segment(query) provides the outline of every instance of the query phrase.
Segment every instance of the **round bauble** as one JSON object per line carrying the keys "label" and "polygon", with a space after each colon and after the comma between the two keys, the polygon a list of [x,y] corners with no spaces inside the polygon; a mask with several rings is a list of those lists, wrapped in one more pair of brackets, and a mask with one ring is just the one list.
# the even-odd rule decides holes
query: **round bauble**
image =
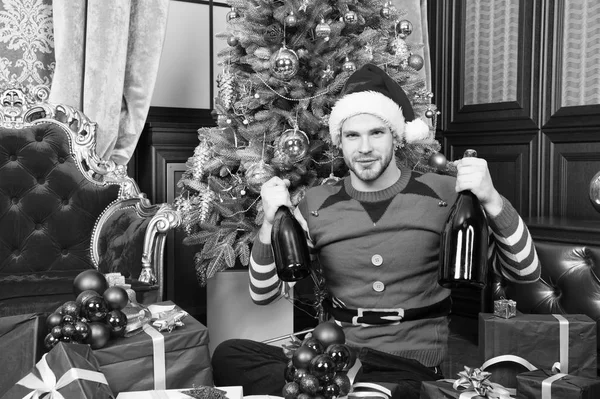
{"label": "round bauble", "polygon": [[62,323],[62,318],[64,317],[60,314],[56,313],[52,313],[47,317],[46,322],[47,330],[50,331],[53,327],[58,326]]}
{"label": "round bauble", "polygon": [[407,20],[402,20],[397,23],[396,28],[396,32],[398,36],[404,39],[405,38],[411,34],[413,30],[413,26],[411,22]]}
{"label": "round bauble", "polygon": [[75,329],[74,324],[70,323],[64,323],[62,326],[62,336],[67,337],[73,337],[75,334]]}
{"label": "round bauble", "polygon": [[303,131],[296,129],[288,129],[281,133],[278,143],[278,149],[284,154],[289,157],[291,162],[294,163],[304,159],[308,153],[310,144],[308,136]]}
{"label": "round bauble", "polygon": [[433,118],[435,114],[433,110],[429,109],[427,109],[425,113],[425,116],[428,118]]}
{"label": "round bauble", "polygon": [[126,290],[120,287],[114,286],[109,288],[104,292],[103,297],[107,305],[110,310],[120,310],[124,308],[129,302],[129,298]]}
{"label": "round bauble", "polygon": [[328,399],[336,398],[340,396],[340,390],[339,386],[333,383],[332,383],[325,386],[322,393],[325,398]]}
{"label": "round bauble", "polygon": [[261,188],[263,184],[275,175],[275,169],[270,165],[261,160],[258,162],[249,166],[245,173],[246,182],[249,188],[256,193],[260,193]]}
{"label": "round bauble", "polygon": [[283,47],[271,55],[270,62],[270,71],[277,79],[288,80],[295,76],[299,69],[299,59],[297,54],[293,50]]}
{"label": "round bauble", "polygon": [[226,17],[226,21],[229,22],[240,17],[240,15],[238,11],[233,7],[232,7],[230,11],[227,13]]}
{"label": "round bauble", "polygon": [[344,15],[343,19],[346,24],[352,25],[356,25],[358,22],[358,16],[356,12],[349,10],[351,11],[346,12]]}
{"label": "round bauble", "polygon": [[324,345],[318,340],[314,337],[310,337],[303,341],[302,345],[300,346],[306,346],[314,350],[317,354],[321,354],[324,353],[325,349]]}
{"label": "round bauble", "polygon": [[62,319],[61,324],[69,323],[73,324],[77,319],[77,318],[70,315],[63,315]]}
{"label": "round bauble", "polygon": [[337,373],[336,374],[333,379],[333,383],[338,386],[340,390],[339,395],[340,396],[346,396],[349,392],[351,388],[352,385],[350,380],[346,373]]}
{"label": "round bauble", "polygon": [[91,290],[85,290],[78,295],[75,302],[80,305],[82,305],[85,301],[91,297],[96,296],[100,296],[100,294],[95,291]]}
{"label": "round bauble", "polygon": [[91,290],[96,292],[101,296],[108,287],[107,281],[104,275],[100,272],[94,269],[89,269],[91,270],[86,270],[78,274],[75,278],[73,282],[73,291],[75,296],[77,296],[81,293],[86,290]]}
{"label": "round bauble", "polygon": [[303,392],[302,391],[299,395],[298,393],[297,399],[313,399],[313,396]]}
{"label": "round bauble", "polygon": [[356,64],[347,57],[346,57],[345,61],[342,66],[342,70],[346,72],[351,73],[355,71],[356,69]]}
{"label": "round bauble", "polygon": [[330,25],[326,23],[324,19],[321,19],[320,23],[316,26],[315,31],[315,33],[316,37],[328,39],[331,33],[331,29]]}
{"label": "round bauble", "polygon": [[447,164],[447,160],[445,156],[441,153],[437,152],[434,152],[430,157],[428,161],[429,166],[433,167],[440,171],[445,169]]}
{"label": "round bauble", "polygon": [[56,338],[58,338],[62,336],[62,326],[58,325],[51,328],[53,329],[50,330],[50,334]]}
{"label": "round bauble", "polygon": [[344,371],[349,369],[348,365],[351,357],[351,351],[349,347],[344,344],[332,344],[326,348],[324,353],[330,356],[334,362],[336,371]]}
{"label": "round bauble", "polygon": [[311,374],[318,378],[321,381],[327,383],[332,381],[334,376],[336,372],[335,368],[335,364],[329,355],[325,354],[321,354],[316,356],[311,360],[308,371]]}
{"label": "round bauble", "polygon": [[284,378],[286,382],[290,382],[294,381],[294,376],[296,369],[296,368],[293,364],[292,360],[289,360],[287,364],[285,369],[284,370]]}
{"label": "round bauble", "polygon": [[67,301],[69,302],[65,302],[62,306],[62,314],[71,316],[75,318],[79,317],[81,308],[81,306],[74,301]]}
{"label": "round bauble", "polygon": [[345,344],[345,335],[341,327],[336,324],[332,322],[324,322],[316,326],[312,333],[312,336],[319,340],[326,348],[333,344]]}
{"label": "round bauble", "polygon": [[392,40],[389,44],[389,49],[390,53],[394,54],[399,60],[407,60],[410,55],[410,51],[406,42],[404,39],[398,37]]}
{"label": "round bauble", "polygon": [[111,336],[116,337],[122,337],[125,333],[125,329],[127,325],[127,316],[120,310],[111,310],[106,317],[106,321],[110,328],[111,332]]}
{"label": "round bauble", "polygon": [[297,383],[299,383],[302,378],[309,373],[307,369],[305,369],[301,368],[303,369],[296,369],[294,373],[294,377],[293,381]]}
{"label": "round bauble", "polygon": [[238,45],[239,44],[239,40],[233,35],[230,35],[227,39],[227,44],[232,47],[234,47]]}
{"label": "round bauble", "polygon": [[282,390],[282,394],[285,399],[296,399],[300,392],[300,390],[299,385],[295,382],[289,382],[284,385],[284,386]]}
{"label": "round bauble", "polygon": [[90,322],[89,327],[90,333],[83,342],[90,345],[92,349],[99,349],[105,346],[108,342],[110,338],[110,328],[106,324],[99,322]]}
{"label": "round bauble", "polygon": [[100,321],[104,321],[109,311],[105,301],[102,297],[99,296],[95,297],[90,297],[87,301],[83,303],[82,313],[87,320],[94,322]]}
{"label": "round bauble", "polygon": [[423,58],[419,55],[417,54],[413,54],[409,56],[408,61],[408,66],[418,71],[419,70],[423,68],[424,62]]}
{"label": "round bauble", "polygon": [[85,322],[81,321],[77,321],[74,325],[75,331],[75,338],[79,341],[84,341],[88,336],[90,332],[90,330],[89,325]]}
{"label": "round bauble", "polygon": [[310,374],[306,374],[305,376],[300,379],[299,385],[301,392],[305,393],[309,395],[314,395],[318,392],[320,388],[320,384],[319,379],[315,376]]}
{"label": "round bauble", "polygon": [[284,22],[286,26],[291,27],[295,27],[297,24],[297,19],[296,15],[292,12],[291,12],[284,18]]}
{"label": "round bauble", "polygon": [[59,341],[66,343],[71,343],[73,341],[72,337],[68,336],[61,336],[59,339]]}
{"label": "round bauble", "polygon": [[307,369],[312,359],[318,355],[316,350],[307,346],[301,346],[297,349],[296,349],[292,357],[292,361],[294,366],[298,369]]}
{"label": "round bauble", "polygon": [[391,14],[391,10],[387,2],[382,8],[380,11],[381,18],[382,17],[387,19],[389,18]]}
{"label": "round bauble", "polygon": [[52,349],[60,340],[59,337],[55,337],[49,333],[49,334],[46,335],[44,339],[44,347],[48,350]]}

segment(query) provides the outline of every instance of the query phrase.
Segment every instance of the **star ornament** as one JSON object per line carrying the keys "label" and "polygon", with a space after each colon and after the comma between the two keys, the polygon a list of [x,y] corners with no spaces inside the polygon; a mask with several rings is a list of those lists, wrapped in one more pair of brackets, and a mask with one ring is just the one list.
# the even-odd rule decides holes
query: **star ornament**
{"label": "star ornament", "polygon": [[329,80],[333,79],[334,75],[334,72],[329,64],[327,67],[322,73],[322,78],[325,80]]}

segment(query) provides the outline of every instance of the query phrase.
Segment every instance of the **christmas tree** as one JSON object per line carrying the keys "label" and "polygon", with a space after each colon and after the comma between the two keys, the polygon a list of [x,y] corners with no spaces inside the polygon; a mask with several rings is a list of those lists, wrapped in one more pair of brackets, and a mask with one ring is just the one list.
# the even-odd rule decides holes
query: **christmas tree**
{"label": "christmas tree", "polygon": [[411,101],[416,115],[430,122],[430,139],[407,145],[397,151],[397,162],[422,170],[431,170],[430,157],[439,150],[439,143],[433,139],[436,108],[431,102],[432,95],[418,71],[423,67],[423,57],[417,53],[423,48],[423,43],[411,43],[412,24],[403,11],[382,0],[345,0],[333,1],[311,0],[228,0],[231,10],[227,15],[228,31],[216,36],[227,41],[228,47],[218,54],[223,69],[218,78],[218,96],[215,100],[216,127],[199,129],[199,144],[188,161],[186,171],[179,182],[181,193],[176,200],[186,233],[185,244],[202,246],[194,259],[197,277],[202,286],[216,273],[237,264],[248,265],[251,245],[262,222],[260,190],[262,184],[275,175],[289,179],[292,203],[296,205],[310,187],[321,184],[334,184],[347,173],[343,158],[329,138],[328,115],[347,79],[356,69],[370,62],[382,68],[403,87]]}

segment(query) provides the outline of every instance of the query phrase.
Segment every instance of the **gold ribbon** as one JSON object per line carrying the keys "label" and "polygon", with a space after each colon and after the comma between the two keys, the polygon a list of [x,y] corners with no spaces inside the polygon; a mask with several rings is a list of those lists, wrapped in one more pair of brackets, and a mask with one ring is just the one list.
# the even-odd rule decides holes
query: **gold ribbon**
{"label": "gold ribbon", "polygon": [[150,325],[146,324],[142,327],[144,332],[151,337],[153,346],[153,358],[154,380],[154,390],[166,390],[166,366],[165,353],[164,336]]}
{"label": "gold ribbon", "polygon": [[100,372],[77,368],[72,368],[65,372],[57,382],[56,376],[49,366],[46,359],[47,354],[44,354],[36,366],[40,375],[41,379],[31,372],[16,383],[33,391],[22,398],[24,399],[38,399],[45,394],[50,394],[44,398],[51,399],[65,399],[63,395],[58,390],[68,385],[76,380],[86,380],[108,385],[108,383],[104,375]]}

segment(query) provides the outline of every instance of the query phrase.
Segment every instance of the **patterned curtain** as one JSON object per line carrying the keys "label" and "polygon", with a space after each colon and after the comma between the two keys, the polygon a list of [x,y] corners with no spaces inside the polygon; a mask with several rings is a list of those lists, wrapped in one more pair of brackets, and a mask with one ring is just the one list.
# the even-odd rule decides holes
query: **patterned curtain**
{"label": "patterned curtain", "polygon": [[0,86],[22,87],[41,99],[46,99],[49,93],[55,66],[54,43],[51,0],[1,0],[0,5]]}

